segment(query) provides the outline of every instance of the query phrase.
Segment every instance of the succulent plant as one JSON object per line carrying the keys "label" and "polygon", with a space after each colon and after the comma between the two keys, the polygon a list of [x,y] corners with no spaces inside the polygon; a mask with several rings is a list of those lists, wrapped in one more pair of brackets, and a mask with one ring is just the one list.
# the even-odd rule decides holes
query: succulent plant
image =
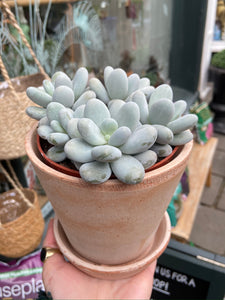
{"label": "succulent plant", "polygon": [[37,106],[28,107],[26,111],[29,116],[40,121],[37,129],[39,136],[53,145],[47,152],[47,157],[56,162],[61,162],[67,158],[71,160],[79,171],[82,178],[89,183],[97,184],[102,183],[109,179],[112,174],[121,181],[128,184],[135,184],[141,182],[147,169],[156,163],[158,158],[168,156],[172,151],[172,146],[185,144],[193,138],[189,129],[197,122],[197,116],[189,114],[183,115],[186,109],[186,102],[182,100],[172,103],[173,93],[171,87],[166,84],[161,85],[155,89],[150,83],[149,78],[140,78],[137,74],[133,74],[128,77],[121,68],[114,69],[109,66],[104,69],[104,85],[98,78],[93,78],[88,81],[88,73],[85,67],[79,68],[72,80],[63,72],[58,72],[54,74],[51,80],[44,80],[41,88],[28,87],[27,95]]}

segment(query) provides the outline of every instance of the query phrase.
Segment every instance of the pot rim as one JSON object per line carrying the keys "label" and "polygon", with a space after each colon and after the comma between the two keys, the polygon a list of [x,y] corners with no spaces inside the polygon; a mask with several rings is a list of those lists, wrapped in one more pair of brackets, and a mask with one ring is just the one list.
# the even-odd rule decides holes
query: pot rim
{"label": "pot rim", "polygon": [[[35,124],[27,134],[25,141],[25,146],[27,154],[32,163],[39,169],[43,172],[48,173],[49,175],[58,177],[60,180],[71,181],[75,184],[79,184],[81,187],[98,190],[97,189],[104,191],[103,186],[108,187],[106,188],[112,187],[115,192],[117,188],[120,190],[123,188],[123,190],[129,189],[137,191],[139,189],[143,189],[144,186],[151,184],[155,182],[162,182],[167,181],[171,173],[175,174],[179,172],[187,162],[191,152],[193,144],[193,140],[184,145],[180,147],[176,157],[165,165],[154,170],[150,170],[149,172],[146,172],[143,181],[138,184],[131,185],[123,183],[116,179],[110,179],[102,184],[94,185],[86,182],[81,178],[65,174],[54,169],[50,167],[44,163],[40,153],[38,155],[37,142],[37,137],[36,139],[37,131],[37,124]],[[33,147],[34,144],[35,150]]]}
{"label": "pot rim", "polygon": [[[55,162],[48,158],[47,154],[46,153],[43,149],[42,142],[46,140],[42,139],[38,134],[36,135],[37,141],[37,147],[43,159],[43,162],[47,165],[56,170],[65,174],[81,178],[79,171],[80,170],[73,169],[66,166],[64,166],[59,163]],[[145,168],[145,173],[161,167],[166,164],[174,158],[180,150],[181,147],[177,146],[176,145],[169,156],[163,158],[150,167],[146,169]],[[110,179],[115,179],[115,176],[112,174]]]}

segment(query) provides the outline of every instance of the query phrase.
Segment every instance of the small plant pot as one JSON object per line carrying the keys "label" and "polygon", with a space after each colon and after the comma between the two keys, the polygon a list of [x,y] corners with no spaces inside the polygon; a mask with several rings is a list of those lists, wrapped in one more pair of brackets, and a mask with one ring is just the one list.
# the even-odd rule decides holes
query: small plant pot
{"label": "small plant pot", "polygon": [[[160,255],[167,244],[169,239],[170,226],[164,226],[163,233],[163,237],[157,233],[165,217],[165,213],[187,164],[192,147],[192,141],[179,148],[174,158],[164,166],[146,173],[142,182],[135,185],[127,185],[115,179],[111,179],[102,184],[96,185],[90,184],[78,177],[71,176],[58,171],[48,166],[45,162],[37,147],[37,130],[34,126],[26,138],[26,148],[27,154],[33,165],[36,173],[54,209],[58,221],[55,221],[55,235],[61,250],[67,258],[79,268],[92,276],[110,279],[115,279],[127,277],[134,275],[133,268],[133,262],[143,261],[135,266],[135,274],[147,267],[153,261],[147,258],[152,255],[155,259]],[[115,273],[115,267],[127,265],[127,271]],[[71,258],[71,252],[83,262],[82,266]],[[98,271],[102,265],[107,266],[107,272]],[[87,262],[92,265],[91,273],[85,266]],[[163,247],[159,240],[163,241]],[[153,254],[156,250],[157,256]]]}
{"label": "small plant pot", "polygon": [[[61,163],[57,163],[48,158],[46,154],[48,150],[52,145],[50,145],[47,141],[42,139],[38,134],[37,137],[37,146],[39,151],[42,156],[45,163],[52,168],[56,170],[65,174],[77,177],[81,177],[79,171],[75,169],[75,166],[67,160],[66,160]],[[151,167],[145,170],[145,172],[151,171],[161,167],[165,165],[173,159],[176,155],[179,150],[179,146],[175,147],[170,155],[160,160]],[[113,174],[111,178],[115,178]]]}

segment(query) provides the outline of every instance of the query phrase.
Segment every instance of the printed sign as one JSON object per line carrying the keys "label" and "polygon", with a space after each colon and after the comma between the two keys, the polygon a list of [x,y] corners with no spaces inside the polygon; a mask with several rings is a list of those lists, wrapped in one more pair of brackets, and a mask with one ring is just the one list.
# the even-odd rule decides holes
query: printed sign
{"label": "printed sign", "polygon": [[157,299],[189,299],[189,300],[194,299],[206,299],[209,287],[209,282],[190,275],[185,274],[171,268],[165,267],[157,263],[154,279],[153,286],[152,299],[156,300]]}

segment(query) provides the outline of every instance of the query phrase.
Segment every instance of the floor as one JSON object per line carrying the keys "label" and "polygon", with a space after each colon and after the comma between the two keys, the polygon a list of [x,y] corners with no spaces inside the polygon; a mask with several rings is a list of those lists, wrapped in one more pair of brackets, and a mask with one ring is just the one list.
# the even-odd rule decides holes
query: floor
{"label": "floor", "polygon": [[220,255],[225,257],[225,135],[215,133],[214,136],[218,138],[218,144],[215,155],[213,160],[212,171],[212,182],[210,187],[205,187],[198,210],[194,225],[191,234],[190,241],[196,246],[203,249]]}

